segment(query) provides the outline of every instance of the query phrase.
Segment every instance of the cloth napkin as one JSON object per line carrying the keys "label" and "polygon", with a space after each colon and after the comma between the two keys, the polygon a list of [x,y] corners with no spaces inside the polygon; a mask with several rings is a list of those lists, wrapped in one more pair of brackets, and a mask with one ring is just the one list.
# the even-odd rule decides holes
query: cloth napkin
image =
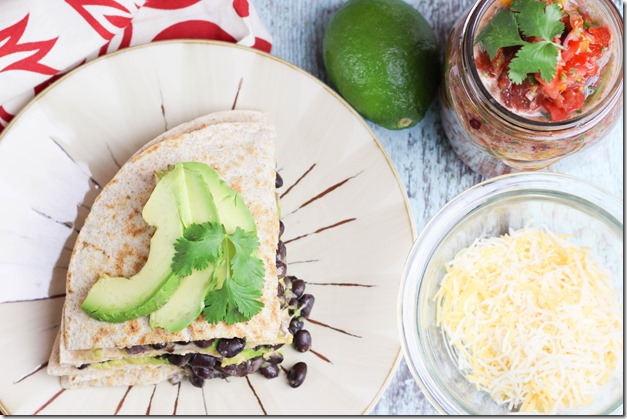
{"label": "cloth napkin", "polygon": [[49,84],[70,70],[98,57],[126,47],[163,40],[188,38],[218,40],[232,42],[270,52],[271,46],[271,37],[248,0],[0,0],[0,132],[29,101]]}

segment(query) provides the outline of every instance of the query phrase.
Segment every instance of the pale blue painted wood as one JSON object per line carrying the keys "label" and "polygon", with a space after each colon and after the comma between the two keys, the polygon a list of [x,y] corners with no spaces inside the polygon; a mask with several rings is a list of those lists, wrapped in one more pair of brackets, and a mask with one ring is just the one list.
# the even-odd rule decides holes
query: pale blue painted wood
{"label": "pale blue painted wood", "polygon": [[[422,122],[415,127],[400,131],[390,131],[369,123],[396,166],[407,190],[417,228],[420,230],[441,207],[459,193],[485,179],[466,167],[455,155],[444,136],[444,130],[439,117],[439,101],[435,102]],[[322,61],[322,40],[325,28],[331,16],[345,1],[341,0],[253,0],[254,5],[273,37],[272,54],[298,66],[325,82],[329,82]],[[623,174],[624,166],[623,125],[621,121],[608,138],[590,150],[558,163],[551,170],[575,175],[601,185],[618,197],[623,198]],[[414,381],[403,360],[389,386],[374,409],[372,413],[389,415],[394,414],[421,415],[437,413],[424,396]],[[442,48],[453,24],[474,1],[470,0],[407,0],[432,24]]]}

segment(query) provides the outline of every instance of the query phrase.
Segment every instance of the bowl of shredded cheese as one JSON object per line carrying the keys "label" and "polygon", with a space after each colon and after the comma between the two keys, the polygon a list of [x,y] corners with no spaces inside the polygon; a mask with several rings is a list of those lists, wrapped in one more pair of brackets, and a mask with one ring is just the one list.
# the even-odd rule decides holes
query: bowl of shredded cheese
{"label": "bowl of shredded cheese", "polygon": [[515,414],[600,414],[623,413],[623,206],[620,200],[592,184],[574,177],[552,173],[520,173],[494,178],[469,189],[451,201],[436,214],[423,230],[409,255],[399,298],[401,339],[408,366],[427,398],[441,413],[490,415]]}

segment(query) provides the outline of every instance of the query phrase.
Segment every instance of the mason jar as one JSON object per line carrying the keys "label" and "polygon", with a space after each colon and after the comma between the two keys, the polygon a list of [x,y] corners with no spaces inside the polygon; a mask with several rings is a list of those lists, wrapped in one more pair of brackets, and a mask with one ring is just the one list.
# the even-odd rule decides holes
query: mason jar
{"label": "mason jar", "polygon": [[[564,25],[579,25],[572,22],[574,14],[580,12],[588,19],[583,22],[589,32],[609,34],[609,40],[599,53],[603,54],[597,63],[599,71],[586,82],[582,107],[566,116],[556,111],[550,99],[540,97],[536,93],[544,84],[532,91],[531,84],[538,81],[531,76],[521,85],[508,84],[505,76],[493,81],[493,63],[480,44],[475,42],[477,36],[494,15],[510,5],[508,0],[479,0],[453,27],[447,43],[442,94],[442,118],[445,132],[452,147],[461,160],[474,170],[486,176],[493,176],[519,171],[538,170],[597,142],[611,130],[622,114],[623,80],[623,23],[619,12],[611,0],[572,0],[552,1],[574,9]],[[561,79],[566,79],[584,67],[580,65],[573,70],[562,68]],[[508,53],[510,60],[517,49],[510,47]],[[560,51],[559,59],[565,57],[565,48]],[[539,105],[532,100],[546,104],[546,109]],[[528,90],[524,91],[524,83],[528,83]],[[518,98],[520,107],[512,98]]]}

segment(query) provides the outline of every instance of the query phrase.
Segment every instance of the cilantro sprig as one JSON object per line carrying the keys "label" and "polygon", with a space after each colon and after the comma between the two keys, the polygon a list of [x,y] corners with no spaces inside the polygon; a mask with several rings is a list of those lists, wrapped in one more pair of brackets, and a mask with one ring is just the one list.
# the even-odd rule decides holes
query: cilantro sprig
{"label": "cilantro sprig", "polygon": [[174,273],[182,277],[190,275],[193,269],[198,270],[206,269],[210,264],[214,264],[213,279],[213,290],[205,297],[203,313],[207,321],[214,324],[221,321],[232,324],[249,320],[262,309],[263,304],[259,299],[262,295],[264,280],[264,268],[262,260],[257,257],[255,252],[260,246],[255,232],[248,232],[238,228],[232,233],[225,233],[223,225],[216,223],[208,222],[201,224],[193,224],[185,228],[183,236],[175,243],[175,253],[171,266]]}
{"label": "cilantro sprig", "polygon": [[[510,79],[517,84],[521,84],[528,74],[539,72],[542,79],[549,82],[555,77],[558,60],[558,51],[562,46],[552,41],[555,37],[562,34],[565,28],[562,22],[562,9],[557,3],[547,5],[544,1],[528,0],[513,0],[509,10],[502,10],[498,12],[475,39],[475,45],[480,42],[492,60],[501,48],[515,46],[521,47],[510,62],[508,74]],[[535,38],[534,42],[529,42],[522,39],[520,33],[527,37]]]}
{"label": "cilantro sprig", "polygon": [[205,269],[212,263],[216,262],[222,253],[222,243],[225,236],[224,227],[220,224],[211,222],[207,222],[202,224],[193,224],[185,228],[183,235],[174,243],[175,251],[171,267],[173,272],[182,278],[188,276],[192,273],[192,269],[199,270]]}

